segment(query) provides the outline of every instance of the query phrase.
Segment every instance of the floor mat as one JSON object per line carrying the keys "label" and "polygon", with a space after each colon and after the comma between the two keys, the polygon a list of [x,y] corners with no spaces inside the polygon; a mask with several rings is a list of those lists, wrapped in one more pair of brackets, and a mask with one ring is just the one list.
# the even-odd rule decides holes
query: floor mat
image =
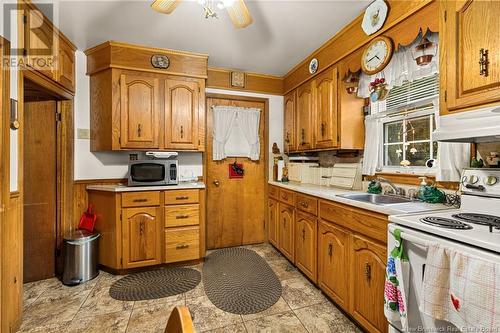
{"label": "floor mat", "polygon": [[279,299],[282,293],[281,283],[276,275],[264,259],[255,252],[245,248],[238,247],[216,250],[206,257],[202,272],[205,293],[213,304],[224,311],[236,314],[251,314],[260,312],[274,305]]}
{"label": "floor mat", "polygon": [[153,270],[129,275],[115,282],[110,288],[109,293],[111,297],[117,300],[128,301],[137,301],[161,298],[175,295],[183,293],[195,288],[201,282],[201,275],[199,271],[188,268],[168,268],[164,269]]}

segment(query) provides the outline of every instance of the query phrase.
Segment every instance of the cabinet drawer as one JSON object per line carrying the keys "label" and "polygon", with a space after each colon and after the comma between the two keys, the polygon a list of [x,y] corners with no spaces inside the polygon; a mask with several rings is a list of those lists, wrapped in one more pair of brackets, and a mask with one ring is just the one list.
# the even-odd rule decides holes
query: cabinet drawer
{"label": "cabinet drawer", "polygon": [[191,260],[199,259],[199,227],[194,227],[170,228],[165,229],[165,262],[167,263]]}
{"label": "cabinet drawer", "polygon": [[295,193],[292,191],[287,190],[283,189],[279,189],[279,200],[290,205],[294,205],[294,201]]}
{"label": "cabinet drawer", "polygon": [[268,193],[269,197],[273,198],[278,200],[279,198],[279,189],[277,187],[273,186],[269,186],[268,189]]}
{"label": "cabinet drawer", "polygon": [[318,201],[316,198],[300,194],[296,194],[296,207],[297,209],[317,216],[318,212]]}
{"label": "cabinet drawer", "polygon": [[191,203],[198,203],[199,201],[199,190],[195,189],[196,190],[181,190],[165,191],[165,204],[168,205],[186,204]]}
{"label": "cabinet drawer", "polygon": [[185,205],[165,206],[165,227],[174,227],[195,225],[199,225],[199,204],[188,204],[190,205]]}
{"label": "cabinet drawer", "polygon": [[122,194],[122,207],[137,207],[154,206],[158,206],[160,203],[160,192],[127,192]]}

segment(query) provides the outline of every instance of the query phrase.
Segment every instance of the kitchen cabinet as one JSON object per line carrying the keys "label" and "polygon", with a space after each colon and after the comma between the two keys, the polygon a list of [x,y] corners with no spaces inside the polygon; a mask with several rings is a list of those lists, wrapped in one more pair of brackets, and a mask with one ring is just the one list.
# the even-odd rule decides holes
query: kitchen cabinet
{"label": "kitchen cabinet", "polygon": [[312,81],[309,81],[297,88],[296,117],[296,141],[297,151],[309,150],[313,148],[313,97]]}
{"label": "kitchen cabinet", "polygon": [[120,144],[121,148],[148,148],[155,149],[159,148],[159,126],[158,128],[160,108],[159,102],[159,81],[157,77],[149,76],[133,72],[125,72],[120,75],[120,93],[119,98],[120,102],[121,134]]}
{"label": "kitchen cabinet", "polygon": [[338,103],[337,90],[337,86],[338,72],[336,66],[318,75],[313,82],[314,82],[314,115],[315,123],[314,148],[323,149],[337,147],[338,141],[338,127],[337,107]]}
{"label": "kitchen cabinet", "polygon": [[76,87],[75,68],[75,49],[73,45],[65,38],[61,35],[59,39],[59,46],[57,64],[57,77],[56,81],[64,87],[73,92],[74,92]]}
{"label": "kitchen cabinet", "polygon": [[279,233],[278,230],[279,225],[278,208],[278,203],[277,201],[273,199],[269,199],[268,202],[268,238],[270,243],[276,247],[280,246],[279,245],[278,238]]}
{"label": "kitchen cabinet", "polygon": [[349,248],[349,232],[343,229],[325,221],[320,221],[318,233],[318,281],[319,287],[340,306],[347,311],[349,306],[349,264],[348,260]]}
{"label": "kitchen cabinet", "polygon": [[500,14],[500,7],[497,1],[486,1],[473,0],[464,2],[446,1],[440,1],[440,52],[441,94],[446,106],[440,110],[444,114],[475,106],[500,101],[500,22],[498,18]]}
{"label": "kitchen cabinet", "polygon": [[292,91],[284,96],[284,149],[285,153],[296,150],[296,136],[295,132],[296,112],[296,91]]}
{"label": "kitchen cabinet", "polygon": [[314,282],[317,280],[317,220],[315,216],[301,212],[297,212],[295,224],[295,264],[302,272]]}
{"label": "kitchen cabinet", "polygon": [[350,299],[351,315],[371,332],[387,332],[388,328],[388,324],[384,314],[384,288],[386,265],[387,252],[386,247],[376,242],[362,236],[356,235],[351,235],[351,243],[352,245],[350,269]]}
{"label": "kitchen cabinet", "polygon": [[161,264],[161,245],[160,241],[161,225],[158,211],[159,207],[141,207],[139,208],[126,208],[122,210],[122,226],[123,248],[123,268],[133,268]]}
{"label": "kitchen cabinet", "polygon": [[279,248],[283,255],[291,261],[294,262],[294,224],[295,214],[294,207],[283,203],[279,203]]}
{"label": "kitchen cabinet", "polygon": [[165,82],[165,93],[164,97],[165,109],[165,146],[169,149],[187,149],[196,150],[199,144],[198,127],[199,116],[200,104],[203,99],[199,99],[204,89],[204,80],[187,78],[176,78],[170,77]]}

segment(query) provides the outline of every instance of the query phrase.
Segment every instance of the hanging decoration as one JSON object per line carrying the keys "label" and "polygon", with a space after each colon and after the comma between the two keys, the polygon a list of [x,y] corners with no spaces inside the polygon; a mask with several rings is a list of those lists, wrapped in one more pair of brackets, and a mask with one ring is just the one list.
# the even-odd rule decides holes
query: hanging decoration
{"label": "hanging decoration", "polygon": [[437,44],[432,42],[424,35],[419,43],[415,46],[413,50],[412,49],[413,58],[418,66],[425,66],[431,63],[432,59],[436,55],[437,51]]}
{"label": "hanging decoration", "polygon": [[361,73],[361,69],[356,72],[352,72],[349,70],[344,79],[346,92],[349,94],[356,94],[358,90],[359,78]]}
{"label": "hanging decoration", "polygon": [[384,100],[387,96],[389,90],[386,83],[385,78],[381,77],[383,78],[377,78],[372,82],[370,82],[370,88],[369,88],[371,93],[370,96],[371,101],[374,102],[380,101]]}
{"label": "hanging decoration", "polygon": [[235,163],[229,164],[229,178],[232,179],[239,179],[243,178],[244,174],[244,168],[242,163],[237,163],[237,161],[233,162]]}

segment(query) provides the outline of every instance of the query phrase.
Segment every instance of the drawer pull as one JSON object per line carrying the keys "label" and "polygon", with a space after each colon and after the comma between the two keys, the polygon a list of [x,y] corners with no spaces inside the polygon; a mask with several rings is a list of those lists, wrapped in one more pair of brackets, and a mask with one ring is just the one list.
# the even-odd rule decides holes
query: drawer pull
{"label": "drawer pull", "polygon": [[187,244],[180,244],[176,246],[176,249],[184,249],[189,247],[189,245]]}
{"label": "drawer pull", "polygon": [[175,198],[177,200],[186,200],[190,198],[187,196],[180,196]]}
{"label": "drawer pull", "polygon": [[143,199],[145,198],[141,199],[135,199],[132,201],[138,203],[141,202],[146,202],[149,200],[147,199]]}
{"label": "drawer pull", "polygon": [[282,196],[283,201],[284,200],[288,200],[288,196],[284,194]]}
{"label": "drawer pull", "polygon": [[178,215],[177,214],[176,219],[185,219],[189,218],[189,215]]}
{"label": "drawer pull", "polygon": [[306,202],[300,202],[300,205],[305,208],[308,208],[308,203]]}

